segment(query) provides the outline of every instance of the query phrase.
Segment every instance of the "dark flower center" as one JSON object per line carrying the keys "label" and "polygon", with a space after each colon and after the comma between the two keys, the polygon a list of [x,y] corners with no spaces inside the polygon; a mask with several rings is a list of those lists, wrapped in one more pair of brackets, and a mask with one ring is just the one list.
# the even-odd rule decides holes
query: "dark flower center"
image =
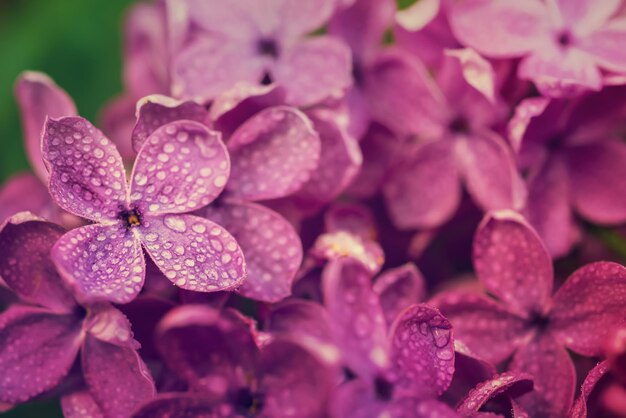
{"label": "dark flower center", "polygon": [[121,219],[127,229],[130,229],[141,225],[141,221],[142,217],[141,214],[137,208],[127,209],[123,210],[119,213],[118,218]]}
{"label": "dark flower center", "polygon": [[79,305],[76,305],[73,309],[72,314],[77,318],[84,319],[87,315],[87,310],[83,307]]}
{"label": "dark flower center", "polygon": [[542,313],[534,313],[531,317],[530,324],[531,322],[531,326],[541,331],[545,330],[549,324],[550,320],[548,316]]}
{"label": "dark flower center", "polygon": [[453,133],[458,134],[466,134],[470,132],[470,126],[468,120],[462,116],[458,116],[450,122],[449,126],[449,130]]}
{"label": "dark flower center", "polygon": [[264,405],[263,395],[253,392],[249,387],[245,387],[234,391],[231,395],[231,401],[237,413],[247,417],[254,417],[261,411]]}
{"label": "dark flower center", "polygon": [[276,59],[279,55],[279,49],[278,45],[274,39],[268,38],[263,38],[258,41],[257,47],[258,51],[261,55],[270,57]]}
{"label": "dark flower center", "polygon": [[393,394],[393,388],[394,390],[393,384],[383,377],[379,376],[374,379],[374,387],[376,398],[382,401],[391,401]]}
{"label": "dark flower center", "polygon": [[560,46],[564,48],[569,46],[572,44],[573,40],[572,36],[570,32],[566,30],[564,30],[557,35],[557,41]]}
{"label": "dark flower center", "polygon": [[269,85],[273,83],[273,80],[270,74],[266,71],[263,76],[260,82],[261,85]]}
{"label": "dark flower center", "polygon": [[353,59],[352,70],[352,75],[354,82],[355,86],[363,86],[364,82],[364,73],[362,65],[358,61],[354,60]]}

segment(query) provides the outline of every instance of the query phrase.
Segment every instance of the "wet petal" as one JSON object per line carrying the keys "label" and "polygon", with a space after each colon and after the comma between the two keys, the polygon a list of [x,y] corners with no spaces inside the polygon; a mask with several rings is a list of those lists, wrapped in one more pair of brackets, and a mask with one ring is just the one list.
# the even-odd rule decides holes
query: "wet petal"
{"label": "wet petal", "polygon": [[68,372],[74,361],[82,340],[81,334],[80,319],[71,315],[57,315],[40,308],[14,305],[0,315],[0,381],[0,401],[8,403],[21,403],[57,385]]}
{"label": "wet petal", "polygon": [[81,391],[72,393],[61,398],[61,403],[63,414],[65,418],[105,418],[104,414],[91,395],[88,391]]}
{"label": "wet petal", "polygon": [[125,162],[132,162],[136,156],[136,152],[132,149],[131,135],[136,121],[135,114],[136,99],[129,96],[124,95],[114,98],[105,104],[99,115],[99,125],[108,138],[114,143]]}
{"label": "wet petal", "polygon": [[236,312],[228,309],[221,312],[205,306],[197,305],[186,305],[174,309],[165,316],[157,328],[156,341],[160,352],[167,366],[192,386],[221,396],[230,389],[244,382],[245,374],[253,373],[258,349],[250,330],[250,325]]}
{"label": "wet petal", "polygon": [[485,216],[474,237],[473,250],[473,259],[476,272],[478,277],[488,290],[522,314],[529,313],[544,313],[547,304],[550,299],[553,285],[553,271],[551,259],[540,238],[521,216],[513,212],[505,211],[491,213]]}
{"label": "wet petal", "polygon": [[140,346],[133,338],[133,334],[131,329],[131,325],[127,317],[120,311],[109,304],[98,304],[90,307],[88,314],[83,326],[84,330],[91,336],[101,341],[122,347],[136,349]]}
{"label": "wet petal", "polygon": [[55,268],[50,256],[51,249],[55,243],[65,232],[60,226],[41,220],[28,213],[20,213],[8,219],[0,228],[0,247],[2,251],[0,255],[0,277],[21,299],[35,304],[44,306],[58,312],[69,312],[75,305],[73,297],[65,287]]}
{"label": "wet petal", "polygon": [[207,122],[208,113],[202,105],[192,101],[179,101],[166,96],[156,95],[153,95],[142,98],[137,104],[137,120],[132,133],[132,145],[135,151],[139,151],[144,143],[153,132],[163,125],[180,120],[191,120],[203,123]]}
{"label": "wet petal", "polygon": [[287,102],[292,105],[302,107],[316,104],[327,98],[334,96],[340,96],[352,84],[351,69],[351,56],[349,48],[341,40],[328,36],[317,36],[300,42],[286,52],[277,65],[272,74],[278,83],[287,90]]}
{"label": "wet petal", "polygon": [[126,417],[136,408],[156,395],[155,386],[149,371],[135,350],[127,347],[123,347],[105,342],[88,334],[83,348],[81,361],[84,377],[90,392],[97,404],[106,416]]}
{"label": "wet petal", "polygon": [[261,205],[245,202],[230,201],[222,203],[218,206],[210,206],[198,213],[226,228],[233,236],[243,251],[248,277],[238,292],[247,297],[257,300],[268,302],[276,302],[283,299],[291,294],[291,286],[302,260],[302,245],[299,237],[293,226],[279,214]]}
{"label": "wet petal", "polygon": [[335,338],[342,352],[344,362],[354,372],[364,378],[372,378],[378,371],[387,367],[389,363],[386,326],[383,313],[377,296],[371,288],[371,273],[360,263],[352,259],[344,258],[329,261],[323,272],[322,283],[325,304],[330,316],[333,320],[332,324]]}
{"label": "wet petal", "polygon": [[601,362],[592,369],[585,378],[585,379],[581,387],[581,393],[570,411],[568,416],[571,418],[585,418],[588,416],[587,411],[587,403],[588,399],[596,385],[609,369],[607,362]]}
{"label": "wet petal", "polygon": [[431,301],[454,326],[455,338],[463,343],[482,358],[493,363],[497,363],[507,358],[521,344],[526,324],[524,320],[490,299],[478,294],[449,292],[442,294]]}
{"label": "wet petal", "polygon": [[101,132],[85,119],[78,117],[66,117],[57,120],[49,118],[44,129],[42,148],[43,157],[50,172],[49,189],[52,196],[59,206],[71,213],[94,221],[115,220],[120,207],[125,205],[127,198],[127,189],[125,172],[121,157],[114,145]]}
{"label": "wet petal", "polygon": [[518,399],[519,404],[533,417],[538,416],[549,418],[555,418],[565,416],[573,402],[575,387],[575,373],[574,366],[566,350],[555,341],[548,337],[533,341],[517,352],[510,367],[511,371],[527,373],[534,377],[534,390]]}
{"label": "wet petal", "polygon": [[321,144],[319,137],[307,116],[296,109],[282,106],[267,109],[255,115],[238,128],[227,143],[232,161],[232,171],[227,190],[230,195],[250,200],[262,200],[278,198],[289,195],[301,188],[303,184],[309,180],[319,161]]}
{"label": "wet petal", "polygon": [[142,406],[131,415],[132,418],[197,418],[201,417],[222,418],[234,418],[238,416],[229,407],[220,404],[211,399],[207,399],[206,395],[171,393],[167,393],[159,395],[152,400]]}
{"label": "wet petal", "polygon": [[228,179],[230,168],[230,163],[228,153],[220,138],[220,134],[197,122],[184,120],[170,123],[159,128],[151,134],[142,147],[137,157],[131,178],[131,199],[141,211],[147,214],[182,213],[191,211],[207,205],[221,193]]}
{"label": "wet petal", "polygon": [[71,287],[74,293],[79,300],[85,301],[103,299],[113,301],[117,303],[126,303],[133,299],[142,288],[145,277],[145,262],[139,241],[134,237],[132,233],[120,225],[112,225],[108,226],[96,224],[82,227],[69,231],[58,240],[52,250],[52,258],[61,275]]}
{"label": "wet petal", "polygon": [[77,111],[74,103],[67,93],[57,86],[53,80],[43,73],[28,71],[21,74],[16,82],[15,91],[16,99],[20,109],[25,146],[31,166],[41,181],[46,182],[48,178],[48,172],[43,162],[41,150],[41,136],[45,125],[46,117],[55,118],[66,116],[75,116]]}
{"label": "wet petal", "polygon": [[377,242],[369,240],[345,231],[338,231],[338,232],[323,234],[318,237],[310,251],[312,256],[322,261],[345,258],[349,258],[359,261],[372,275],[378,272],[384,263],[384,254],[382,249]]}
{"label": "wet petal", "polygon": [[397,379],[395,383],[395,393],[422,398],[429,398],[441,395],[450,385],[454,371],[454,343],[452,326],[448,320],[440,314],[438,310],[424,305],[412,305],[402,311],[391,326],[390,333],[390,343],[392,347],[392,374]]}
{"label": "wet petal", "polygon": [[477,412],[488,402],[498,396],[505,395],[511,397],[516,397],[533,389],[533,381],[531,376],[519,373],[506,372],[498,375],[488,380],[481,383],[474,388],[470,392],[456,410],[464,416],[474,416],[473,414]]}
{"label": "wet petal", "polygon": [[374,291],[378,294],[383,311],[388,324],[392,323],[400,312],[410,305],[423,301],[426,294],[426,288],[424,280],[416,265],[411,262],[402,266],[384,271],[376,280],[373,287]]}
{"label": "wet petal", "polygon": [[376,399],[373,388],[364,381],[359,379],[355,379],[341,385],[336,389],[331,407],[333,412],[332,416],[339,418],[375,418],[385,414],[391,406],[385,402]]}
{"label": "wet petal", "polygon": [[0,189],[0,222],[19,212],[27,211],[44,218],[51,218],[51,207],[56,205],[52,200],[47,189],[35,175],[23,172],[15,175],[11,177],[3,183]]}
{"label": "wet petal", "polygon": [[246,276],[246,267],[243,253],[237,242],[227,230],[213,222],[201,217],[190,215],[166,215],[146,219],[146,227],[139,231],[141,240],[151,258],[167,278],[179,287],[184,289],[205,292],[231,289],[241,285]]}
{"label": "wet petal", "polygon": [[581,354],[588,356],[601,356],[609,333],[613,327],[624,321],[626,309],[626,268],[616,263],[604,262],[598,262],[584,266],[571,275],[562,287],[555,293],[550,325],[559,340],[569,348]]}

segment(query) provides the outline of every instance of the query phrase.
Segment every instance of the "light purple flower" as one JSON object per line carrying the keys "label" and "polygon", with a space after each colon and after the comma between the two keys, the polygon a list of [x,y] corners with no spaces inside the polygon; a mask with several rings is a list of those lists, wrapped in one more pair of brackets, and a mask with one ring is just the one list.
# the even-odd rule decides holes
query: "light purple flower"
{"label": "light purple flower", "polygon": [[537,415],[553,417],[563,416],[571,406],[574,394],[575,374],[574,365],[564,347],[586,356],[596,356],[602,353],[604,340],[613,326],[624,322],[624,310],[626,306],[626,268],[618,264],[607,262],[592,263],[581,268],[571,275],[562,287],[552,296],[553,274],[551,259],[537,234],[518,214],[505,211],[488,214],[476,233],[473,250],[473,257],[477,276],[488,291],[499,298],[499,302],[478,293],[446,292],[432,301],[454,325],[457,338],[486,360],[498,363],[514,354],[510,370],[528,373],[534,377],[535,391],[519,399],[520,403],[533,416]]}
{"label": "light purple flower", "polygon": [[[543,94],[557,97],[577,94],[584,90],[600,90],[603,86],[604,71],[622,74],[626,72],[626,55],[620,45],[626,40],[626,26],[618,13],[623,2],[619,0],[596,1],[588,0],[554,0],[548,1],[532,0],[516,2],[505,0],[466,0],[451,7],[450,20],[454,32],[461,42],[492,58],[522,58],[518,72],[519,78],[532,80]],[[490,25],[477,25],[476,22],[490,22]]]}
{"label": "light purple flower", "polygon": [[63,236],[53,248],[53,258],[61,274],[71,283],[79,297],[89,299],[106,299],[120,303],[131,301],[142,288],[145,276],[143,247],[166,277],[181,288],[199,291],[214,291],[238,287],[245,278],[245,264],[242,252],[234,238],[222,227],[210,221],[187,213],[207,205],[219,195],[228,180],[230,165],[228,154],[217,133],[194,121],[178,121],[165,125],[152,133],[139,151],[128,185],[121,158],[114,145],[86,120],[79,117],[67,117],[47,122],[43,138],[43,156],[50,170],[49,190],[56,202],[67,211],[91,220],[94,224],[72,230]]}

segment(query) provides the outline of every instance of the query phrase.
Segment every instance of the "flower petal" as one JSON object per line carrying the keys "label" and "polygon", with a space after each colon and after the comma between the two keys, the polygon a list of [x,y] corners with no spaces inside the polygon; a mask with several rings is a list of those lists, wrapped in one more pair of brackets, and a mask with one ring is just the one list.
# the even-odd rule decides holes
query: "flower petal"
{"label": "flower petal", "polygon": [[68,373],[75,359],[82,341],[80,319],[71,315],[57,315],[43,309],[19,305],[14,305],[0,315],[0,382],[0,402],[11,403],[23,402],[57,385],[62,378]]}
{"label": "flower petal", "polygon": [[491,213],[485,216],[474,237],[473,250],[473,260],[477,276],[489,291],[522,314],[532,313],[543,314],[550,299],[553,285],[553,271],[551,259],[540,238],[521,216],[513,212],[505,211]]}
{"label": "flower petal", "polygon": [[510,397],[515,397],[532,390],[533,386],[533,381],[531,376],[520,373],[507,372],[495,376],[490,379],[479,384],[473,389],[457,408],[457,412],[464,416],[474,416],[473,414],[477,412],[488,402],[494,398],[504,394]]}
{"label": "flower petal", "polygon": [[25,172],[14,175],[5,181],[0,189],[0,223],[18,212],[28,211],[40,217],[48,219],[52,217],[54,211],[51,209],[57,206],[51,199],[47,189],[36,176],[30,173]]}
{"label": "flower petal", "polygon": [[136,99],[126,95],[121,95],[110,100],[105,104],[99,115],[99,125],[104,133],[114,143],[123,159],[127,163],[133,161],[136,156],[136,153],[132,146],[130,139],[136,120],[135,115]]}
{"label": "flower petal", "polygon": [[83,328],[89,335],[101,341],[122,347],[137,349],[139,345],[133,338],[133,334],[131,329],[131,325],[127,317],[120,311],[109,304],[98,304],[90,307]]}
{"label": "flower petal", "polygon": [[233,236],[243,251],[248,275],[246,280],[238,291],[242,295],[257,300],[268,302],[276,302],[283,299],[291,294],[291,286],[302,260],[302,245],[299,237],[292,225],[279,214],[265,207],[257,204],[230,200],[215,206],[210,206],[200,212],[205,217],[226,228]]}
{"label": "flower petal", "polygon": [[77,115],[77,111],[74,103],[67,93],[57,86],[53,80],[43,73],[28,71],[19,75],[15,88],[15,96],[20,109],[25,146],[31,166],[41,181],[46,182],[48,178],[48,172],[43,162],[41,148],[41,137],[47,117],[54,118]]}
{"label": "flower petal", "polygon": [[41,220],[27,213],[20,213],[8,219],[0,228],[0,247],[2,251],[0,255],[0,278],[23,300],[43,306],[58,312],[70,312],[75,305],[72,295],[68,291],[57,273],[50,257],[50,252],[54,244],[65,232],[60,226]]}
{"label": "flower petal", "polygon": [[[619,45],[626,35],[626,23],[623,18],[619,18],[604,24],[602,28],[596,31],[583,41],[581,49],[591,56],[595,60],[598,65],[607,70],[622,73],[626,70],[626,55],[623,50]],[[593,9],[598,9],[594,6]]]}
{"label": "flower petal", "polygon": [[102,300],[109,300],[118,303],[126,303],[133,299],[141,290],[145,277],[145,263],[140,243],[132,234],[120,225],[112,225],[108,226],[95,224],[82,227],[69,231],[58,240],[52,250],[52,258],[62,277],[68,282],[79,301]]}
{"label": "flower petal", "polygon": [[74,392],[61,398],[61,404],[64,418],[106,418],[102,411],[88,391],[81,391],[79,392]]}
{"label": "flower petal", "polygon": [[101,132],[85,119],[78,117],[65,117],[57,120],[48,118],[45,127],[42,147],[43,157],[50,172],[49,189],[53,198],[59,206],[71,213],[98,222],[104,220],[113,220],[117,218],[119,207],[124,206],[127,200],[127,189],[125,172],[121,157],[114,145]]}
{"label": "flower petal", "polygon": [[279,16],[280,22],[280,33],[288,39],[309,33],[323,26],[331,16],[336,6],[336,0],[314,0],[304,3],[298,0],[270,0],[265,6],[266,9],[272,9]]}
{"label": "flower petal", "polygon": [[281,106],[265,109],[243,123],[231,137],[227,144],[232,160],[232,170],[227,189],[229,195],[249,200],[265,200],[287,196],[300,189],[304,183],[308,181],[319,162],[321,145],[319,137],[307,116],[294,108]]}
{"label": "flower petal", "polygon": [[609,370],[609,366],[606,361],[597,364],[587,375],[582,383],[580,395],[574,404],[568,415],[571,418],[584,418],[588,417],[587,410],[587,402],[596,385],[600,380]]}
{"label": "flower petal", "polygon": [[377,242],[350,233],[345,231],[338,231],[338,232],[322,234],[316,240],[313,246],[310,250],[310,255],[316,259],[322,262],[335,259],[348,258],[359,261],[372,275],[376,274],[380,269],[384,262],[384,254],[382,249]]}
{"label": "flower petal", "polygon": [[323,271],[322,284],[325,304],[330,316],[333,320],[332,325],[336,341],[342,352],[344,363],[354,372],[363,378],[372,378],[381,370],[385,369],[389,364],[386,326],[383,313],[377,296],[371,288],[371,273],[358,261],[348,258],[330,260]]}
{"label": "flower petal", "polygon": [[314,105],[332,96],[341,96],[352,83],[351,70],[351,54],[349,48],[341,40],[328,36],[318,36],[299,42],[282,56],[274,69],[272,74],[277,82],[287,90],[287,102],[292,105],[302,107]]}
{"label": "flower petal", "polygon": [[484,359],[493,363],[498,363],[510,356],[513,352],[522,342],[526,324],[524,320],[490,299],[478,294],[449,292],[438,296],[430,302],[438,308],[453,325],[456,339],[464,343],[471,350]]}
{"label": "flower petal", "polygon": [[180,393],[165,393],[157,396],[132,413],[131,418],[197,418],[201,417],[222,418],[235,418],[231,409],[225,405],[220,404],[211,399],[207,399],[206,395],[202,394]]}
{"label": "flower petal", "polygon": [[331,205],[325,212],[324,217],[324,222],[325,230],[331,233],[341,231],[345,231],[354,235],[360,236],[365,239],[376,240],[378,234],[373,212],[365,205],[359,203],[337,202]]}
{"label": "flower petal", "polygon": [[384,271],[376,280],[373,287],[374,292],[378,294],[383,311],[388,324],[392,323],[400,312],[410,305],[423,301],[426,295],[426,287],[424,279],[417,267],[414,263],[410,262],[404,265]]}
{"label": "flower petal", "polygon": [[556,4],[558,8],[558,12],[563,21],[566,25],[574,27],[577,35],[582,36],[587,35],[602,27],[611,16],[616,13],[622,4],[622,0],[609,0],[598,3],[591,0],[556,0]]}
{"label": "flower petal", "polygon": [[131,176],[131,199],[141,211],[147,214],[182,213],[198,209],[209,204],[222,192],[229,176],[230,164],[228,153],[218,133],[195,121],[181,120],[160,127],[151,134],[139,152]]}
{"label": "flower petal", "polygon": [[212,221],[196,216],[184,215],[167,215],[146,219],[146,227],[139,232],[141,240],[151,258],[168,279],[181,288],[194,291],[209,292],[231,289],[241,285],[247,275],[243,252],[234,238],[227,230]]}
{"label": "flower petal", "polygon": [[134,150],[138,152],[144,143],[153,132],[163,125],[180,120],[191,120],[203,123],[207,122],[208,113],[204,106],[192,101],[179,101],[166,96],[158,95],[150,95],[140,100],[137,104],[137,120],[132,133],[132,145]]}
{"label": "flower petal", "polygon": [[604,345],[612,328],[626,320],[626,268],[616,263],[606,262],[598,262],[584,266],[571,275],[565,283],[557,292],[554,297],[554,304],[550,317],[550,327],[554,332],[557,338],[570,349],[586,356],[601,356],[604,351]]}

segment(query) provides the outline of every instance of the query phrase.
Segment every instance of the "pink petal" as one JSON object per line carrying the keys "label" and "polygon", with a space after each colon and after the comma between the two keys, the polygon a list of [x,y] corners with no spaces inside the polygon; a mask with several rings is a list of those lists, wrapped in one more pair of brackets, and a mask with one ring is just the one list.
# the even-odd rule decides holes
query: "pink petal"
{"label": "pink petal", "polygon": [[599,2],[595,2],[592,0],[558,0],[554,2],[558,8],[558,13],[566,25],[574,28],[577,36],[583,36],[602,28],[608,19],[617,12],[622,4],[622,0],[610,0]]}
{"label": "pink petal", "polygon": [[611,329],[625,320],[626,304],[626,268],[618,264],[609,262],[598,262],[584,266],[571,275],[565,283],[556,293],[554,299],[554,306],[550,315],[550,326],[558,339],[570,349],[586,356],[599,356],[603,354],[605,343]]}
{"label": "pink petal", "polygon": [[34,174],[24,172],[14,175],[5,181],[0,189],[0,222],[19,212],[27,211],[44,218],[51,218],[53,213],[52,207],[56,207],[50,196],[47,189],[41,181]]}
{"label": "pink petal", "polygon": [[464,416],[472,416],[482,408],[486,403],[495,398],[504,394],[511,396],[517,396],[533,389],[533,379],[528,375],[508,372],[497,375],[492,378],[477,385],[468,395],[457,408],[457,412]]}
{"label": "pink petal", "polygon": [[83,326],[84,331],[93,337],[103,342],[109,343],[121,347],[129,348],[136,350],[140,345],[134,340],[130,322],[126,316],[120,311],[109,304],[99,304],[91,306]]}
{"label": "pink petal", "polygon": [[528,129],[534,119],[543,115],[547,107],[551,100],[543,97],[535,97],[533,98],[528,98],[523,100],[515,107],[514,114],[509,121],[507,127],[508,137],[511,143],[513,150],[517,153],[519,152]]}
{"label": "pink petal", "polygon": [[58,240],[52,250],[52,258],[60,274],[68,283],[79,300],[85,301],[103,299],[113,301],[117,303],[126,303],[133,299],[141,290],[145,277],[145,262],[139,241],[121,225],[105,225],[95,224],[82,227],[69,231]]}
{"label": "pink petal", "polygon": [[449,220],[457,209],[461,198],[460,182],[456,168],[456,163],[451,141],[443,140],[423,143],[405,151],[407,155],[393,167],[393,171],[383,190],[388,210],[394,224],[401,229],[423,228],[430,228],[439,226]]}
{"label": "pink petal", "polygon": [[139,236],[149,255],[165,276],[177,286],[184,289],[205,292],[210,292],[235,288],[240,285],[247,275],[243,252],[234,238],[226,229],[207,219],[191,215],[167,215],[156,217],[151,217],[145,220],[145,228],[139,231]]}
{"label": "pink petal", "polygon": [[136,152],[132,149],[132,144],[130,140],[136,118],[135,113],[136,99],[127,95],[122,95],[109,100],[101,110],[99,117],[99,124],[106,135],[114,143],[125,162],[132,162],[136,156]]}
{"label": "pink petal", "polygon": [[257,300],[268,302],[276,302],[283,299],[291,294],[291,286],[302,260],[302,245],[299,237],[293,226],[277,213],[261,205],[245,202],[230,201],[222,203],[218,206],[210,206],[201,211],[202,216],[214,221],[228,230],[233,236],[243,251],[248,275],[246,280],[238,291],[242,295]]}
{"label": "pink petal", "polygon": [[355,379],[339,386],[335,391],[331,407],[333,414],[331,415],[336,417],[367,418],[376,418],[386,413],[389,414],[389,410],[393,408],[393,404],[378,400],[375,396],[373,388],[364,381],[359,379]]}
{"label": "pink petal", "polygon": [[127,199],[127,189],[125,172],[121,157],[114,145],[101,132],[85,119],[78,117],[66,117],[57,120],[48,118],[45,128],[42,147],[43,157],[50,172],[49,187],[50,194],[59,206],[71,213],[98,222],[104,220],[116,220],[120,206],[125,206]]}
{"label": "pink petal", "polygon": [[571,185],[572,198],[577,211],[585,217],[595,223],[622,223],[626,221],[626,145],[620,140],[607,140],[595,144],[570,148],[567,153],[567,164]]}
{"label": "pink petal", "polygon": [[376,280],[373,287],[374,292],[378,294],[381,306],[384,312],[387,323],[391,324],[400,312],[410,305],[423,301],[426,295],[426,285],[423,277],[415,264],[410,262],[404,265],[384,271]]}
{"label": "pink petal", "polygon": [[25,146],[31,166],[41,181],[46,182],[48,178],[48,172],[42,160],[41,145],[41,137],[47,117],[54,118],[77,115],[77,111],[74,103],[67,93],[55,84],[53,80],[43,73],[29,71],[20,74],[15,86],[16,99],[20,109]]}
{"label": "pink petal", "polygon": [[402,10],[398,10],[395,16],[397,25],[408,31],[420,31],[433,21],[442,9],[440,0],[424,0],[426,1],[417,2]]}
{"label": "pink petal", "polygon": [[477,294],[448,292],[442,294],[431,301],[453,325],[456,340],[460,341],[482,358],[495,364],[509,357],[523,341],[527,322],[504,307],[485,297]]}
{"label": "pink petal", "polygon": [[232,160],[232,171],[228,186],[229,195],[251,200],[264,200],[286,196],[300,189],[304,183],[308,181],[318,164],[321,146],[319,136],[314,130],[309,119],[302,113],[294,108],[280,106],[266,109],[245,122],[232,136],[227,144]]}
{"label": "pink petal", "polygon": [[376,222],[373,214],[369,207],[359,203],[337,202],[331,205],[325,212],[324,217],[324,225],[326,231],[331,232],[346,231],[354,235],[362,236],[365,239],[376,240],[378,234]]}
{"label": "pink petal", "polygon": [[287,103],[300,107],[313,105],[333,96],[341,96],[352,83],[351,70],[351,56],[349,48],[341,40],[328,36],[320,36],[301,41],[285,52],[277,64],[272,74],[277,82],[287,90]]}
{"label": "pink petal", "polygon": [[217,132],[209,130],[206,126],[194,121],[181,120],[162,126],[152,133],[139,151],[131,177],[131,189],[130,198],[143,213],[153,215],[168,213],[182,213],[191,211],[207,205],[211,202],[222,192],[229,176],[230,164],[228,153]]}
{"label": "pink petal", "polygon": [[539,416],[549,418],[556,418],[565,416],[573,402],[576,380],[574,366],[566,350],[552,339],[548,337],[540,337],[521,349],[516,353],[509,370],[531,374],[534,380],[534,390],[518,399],[521,406],[528,412],[531,417]]}
{"label": "pink petal", "polygon": [[390,330],[390,343],[392,347],[392,360],[393,375],[397,377],[394,396],[401,394],[422,398],[431,398],[441,395],[450,385],[454,371],[454,342],[452,326],[448,320],[440,314],[439,310],[423,305],[412,305],[402,311],[395,320]]}
{"label": "pink petal", "polygon": [[133,418],[198,418],[202,417],[219,418],[234,418],[235,416],[229,406],[217,403],[215,400],[207,398],[205,394],[179,393],[166,393],[158,395],[153,399],[142,406],[130,415]]}
{"label": "pink petal", "polygon": [[202,105],[192,101],[179,101],[166,96],[156,95],[153,95],[142,98],[137,104],[137,120],[132,133],[132,145],[134,150],[138,152],[144,143],[152,133],[160,127],[169,123],[184,119],[205,123],[208,117],[208,113]]}
{"label": "pink petal", "polygon": [[470,48],[463,48],[465,49],[447,50],[445,53],[446,57],[456,61],[460,67],[464,79],[468,84],[479,92],[487,99],[494,104],[496,100],[495,91],[496,85],[496,74],[490,62],[480,56],[477,52]]}
{"label": "pink petal", "polygon": [[309,33],[323,26],[335,10],[336,0],[315,0],[304,2],[297,0],[270,0],[265,8],[271,10],[279,16],[280,25],[279,32],[288,39]]}
{"label": "pink petal", "polygon": [[[607,70],[622,73],[626,70],[626,55],[620,45],[626,37],[626,22],[621,18],[605,23],[602,28],[594,32],[590,37],[582,42],[581,49],[591,56],[598,65]],[[615,0],[607,2],[615,4]],[[594,5],[593,9],[597,9]]]}
{"label": "pink petal", "polygon": [[0,314],[0,376],[0,402],[11,403],[21,403],[57,385],[70,370],[82,341],[80,319],[71,315],[57,315],[40,308],[18,305],[14,305]]}
{"label": "pink petal", "polygon": [[[227,2],[222,2],[218,0],[186,0],[183,5],[179,5],[181,8],[186,6],[186,12],[192,23],[196,24],[203,30],[209,33],[214,33],[228,39],[244,40],[249,40],[258,34],[258,28],[255,21],[255,13],[259,11],[256,2],[251,2],[244,0],[235,0]],[[267,16],[267,14],[263,14],[259,16]],[[263,2],[263,7],[267,4]],[[180,13],[183,11],[175,10]]]}
{"label": "pink petal", "polygon": [[553,282],[553,271],[551,259],[540,238],[521,216],[513,212],[502,211],[491,213],[485,216],[475,235],[473,246],[473,260],[477,276],[489,291],[498,297],[513,309],[523,315],[529,313],[542,314],[551,298]]}
{"label": "pink petal", "polygon": [[345,231],[337,231],[339,232],[323,234],[318,237],[310,251],[311,256],[321,261],[332,260],[344,258],[350,258],[359,262],[373,275],[379,271],[384,262],[384,254],[382,249],[376,241],[371,241],[360,236],[349,233]]}
{"label": "pink petal", "polygon": [[72,393],[61,398],[61,403],[63,414],[65,418],[106,418],[102,411],[88,391],[81,391]]}
{"label": "pink petal", "polygon": [[19,295],[22,300],[46,307],[53,311],[65,313],[70,312],[75,306],[74,299],[65,287],[60,277],[56,272],[50,256],[50,252],[54,244],[65,232],[60,226],[40,220],[28,213],[20,213],[10,218],[0,226],[0,247],[2,251],[0,255],[0,277],[9,288]]}
{"label": "pink petal", "polygon": [[371,378],[389,365],[386,326],[383,313],[377,296],[371,288],[371,274],[363,265],[352,259],[346,258],[329,261],[324,269],[322,279],[323,294],[326,307],[333,321],[332,325],[336,340],[342,351],[344,363],[363,378]]}
{"label": "pink petal", "polygon": [[596,365],[587,375],[581,387],[581,393],[570,411],[568,416],[571,418],[584,418],[588,417],[587,408],[587,402],[596,385],[600,380],[609,370],[609,365],[605,362],[601,362]]}

